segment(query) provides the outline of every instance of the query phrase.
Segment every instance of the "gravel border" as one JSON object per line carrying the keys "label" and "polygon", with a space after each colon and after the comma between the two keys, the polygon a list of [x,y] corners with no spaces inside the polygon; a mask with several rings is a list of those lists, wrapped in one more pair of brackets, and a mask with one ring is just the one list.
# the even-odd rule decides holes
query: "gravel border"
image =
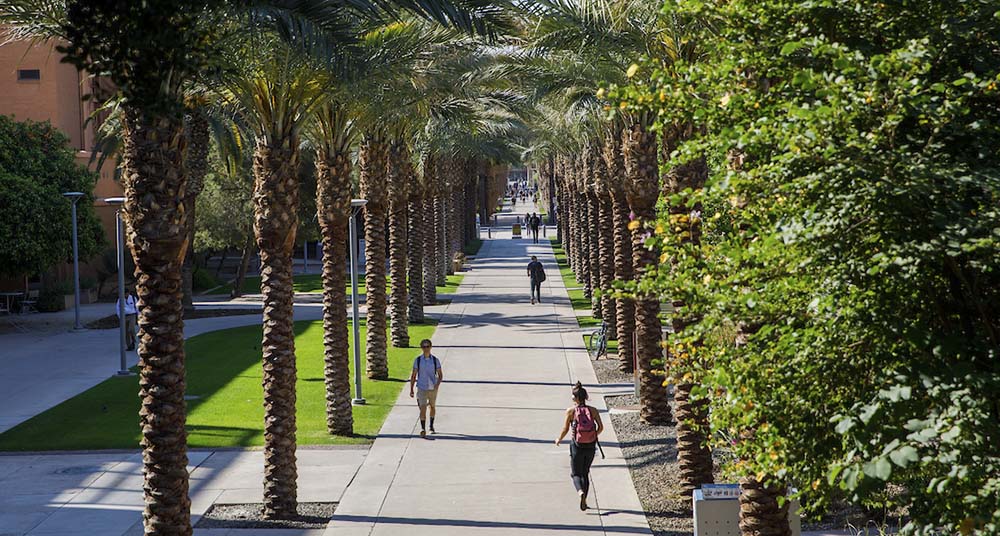
{"label": "gravel border", "polygon": [[293,518],[277,520],[267,520],[263,518],[263,503],[213,504],[197,523],[194,528],[205,529],[230,528],[243,529],[313,529],[326,528],[335,511],[337,503],[333,502],[299,502],[298,507],[298,516]]}

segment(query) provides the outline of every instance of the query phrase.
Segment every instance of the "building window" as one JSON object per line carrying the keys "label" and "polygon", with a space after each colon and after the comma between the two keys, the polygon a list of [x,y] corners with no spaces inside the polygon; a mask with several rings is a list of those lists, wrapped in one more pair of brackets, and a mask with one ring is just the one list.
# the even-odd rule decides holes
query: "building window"
{"label": "building window", "polygon": [[20,69],[17,71],[18,81],[36,81],[40,80],[40,70],[36,69]]}

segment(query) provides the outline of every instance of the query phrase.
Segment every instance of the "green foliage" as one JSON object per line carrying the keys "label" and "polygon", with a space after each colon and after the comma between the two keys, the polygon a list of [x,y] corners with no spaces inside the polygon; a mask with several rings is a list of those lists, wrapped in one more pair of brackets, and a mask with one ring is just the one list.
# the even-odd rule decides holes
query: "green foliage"
{"label": "green foliage", "polygon": [[62,196],[62,192],[77,191],[87,194],[77,203],[80,258],[84,259],[98,252],[104,241],[102,229],[94,211],[91,195],[97,176],[75,163],[73,150],[68,147],[68,139],[48,123],[19,122],[7,116],[0,116],[0,237],[0,274],[13,277],[43,272],[56,264],[72,259],[72,226],[70,201]]}
{"label": "green foliage", "polygon": [[[907,509],[910,533],[1000,533],[1000,272],[1000,169],[998,107],[1000,24],[995,3],[981,0],[920,0],[903,4],[845,0],[768,2],[681,0],[663,8],[667,19],[700,21],[686,38],[702,47],[702,53],[661,68],[658,61],[640,61],[633,84],[610,90],[611,108],[657,116],[664,130],[687,121],[705,128],[672,156],[677,163],[705,155],[713,167],[708,189],[674,196],[667,203],[702,208],[685,215],[663,213],[649,242],[663,248],[664,261],[644,284],[685,303],[700,322],[686,331],[675,354],[696,347],[695,356],[675,364],[704,382],[713,396],[713,427],[736,440],[728,444],[739,460],[732,471],[784,479],[803,489],[805,505],[815,509],[844,494],[857,503]],[[696,221],[705,228],[700,248],[678,240]]]}
{"label": "green foliage", "polygon": [[182,110],[181,86],[214,62],[212,31],[218,31],[216,9],[225,3],[220,0],[201,1],[153,0],[125,3],[113,0],[73,0],[66,3],[66,19],[63,23],[62,32],[67,44],[59,48],[66,56],[65,61],[72,63],[79,69],[106,76],[131,105],[159,113],[179,114]]}
{"label": "green foliage", "polygon": [[224,284],[216,278],[210,271],[202,268],[196,268],[192,275],[192,286],[195,291],[200,291],[209,290]]}

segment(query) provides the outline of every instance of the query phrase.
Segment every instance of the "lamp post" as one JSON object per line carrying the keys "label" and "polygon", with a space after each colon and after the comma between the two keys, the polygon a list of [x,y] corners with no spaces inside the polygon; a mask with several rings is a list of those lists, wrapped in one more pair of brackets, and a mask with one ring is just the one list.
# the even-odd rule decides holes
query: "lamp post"
{"label": "lamp post", "polygon": [[74,325],[74,330],[83,330],[80,319],[80,283],[79,272],[78,239],[77,203],[85,194],[81,192],[66,192],[61,195],[71,200],[72,228],[72,243],[73,255],[74,277],[74,314],[75,318]]}
{"label": "lamp post", "polygon": [[351,204],[352,209],[349,224],[349,232],[350,270],[352,290],[352,321],[354,346],[353,350],[354,362],[355,397],[351,402],[355,405],[363,405],[367,402],[362,395],[359,316],[358,288],[357,243],[357,235],[356,216],[360,209],[366,205],[367,199],[352,199]]}
{"label": "lamp post", "polygon": [[116,375],[130,375],[127,365],[126,354],[125,299],[124,257],[123,230],[121,211],[121,205],[125,202],[125,197],[104,198],[104,201],[110,205],[117,207],[116,214],[116,240],[118,275],[118,304],[120,355],[120,367]]}

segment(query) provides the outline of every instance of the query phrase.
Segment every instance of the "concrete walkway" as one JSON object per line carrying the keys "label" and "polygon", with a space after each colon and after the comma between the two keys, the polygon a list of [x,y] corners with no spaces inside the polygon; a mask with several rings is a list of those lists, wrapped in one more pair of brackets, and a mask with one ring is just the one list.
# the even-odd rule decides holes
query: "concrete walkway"
{"label": "concrete walkway", "polygon": [[[0,455],[0,535],[52,536],[142,536],[141,515],[144,505],[141,453],[95,452],[84,454],[28,454]],[[263,452],[259,450],[189,450],[190,489],[192,522],[196,523],[213,503],[260,503],[263,495]],[[313,448],[298,448],[298,497],[301,502],[336,502],[351,481],[368,451],[363,447],[341,447]],[[224,529],[195,529],[195,536],[221,536],[231,534],[246,536],[308,536],[322,534],[324,530]]]}
{"label": "concrete walkway", "polygon": [[[347,489],[326,532],[328,536],[514,534],[651,534],[608,417],[603,420],[609,426],[602,438],[606,459],[597,459],[592,471],[591,510],[581,513],[569,476],[568,446],[553,444],[571,400],[570,385],[579,379],[590,389],[592,404],[606,412],[601,392],[582,341],[548,241],[539,244],[507,238],[486,241],[441,320],[434,339],[436,355],[442,360],[445,379],[438,401],[437,435],[421,440],[415,405],[405,388],[351,486]],[[530,254],[538,255],[550,275],[543,287],[544,304],[530,305],[526,265]]]}

